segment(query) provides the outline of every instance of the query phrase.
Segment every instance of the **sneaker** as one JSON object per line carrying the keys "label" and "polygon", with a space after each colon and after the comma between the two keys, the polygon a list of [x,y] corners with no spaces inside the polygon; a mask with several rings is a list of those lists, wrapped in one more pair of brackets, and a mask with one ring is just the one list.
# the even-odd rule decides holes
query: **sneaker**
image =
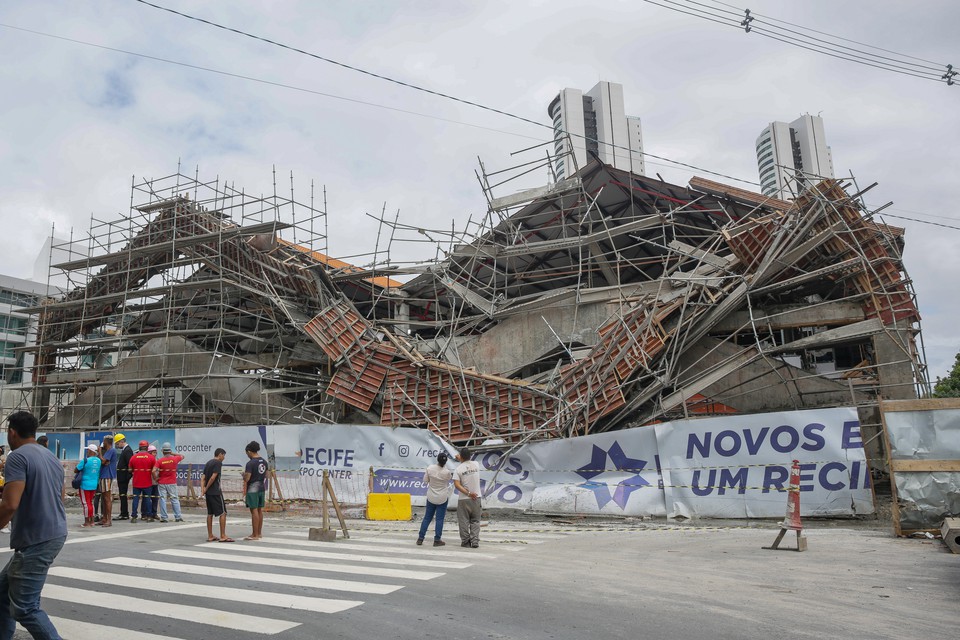
{"label": "sneaker", "polygon": [[423,542],[424,542],[424,538],[418,538],[416,542],[417,546],[422,546]]}
{"label": "sneaker", "polygon": [[93,522],[95,523],[99,523],[101,521],[101,517],[100,515],[96,515],[94,518]]}
{"label": "sneaker", "polygon": [[159,522],[162,523],[168,523],[168,520],[166,519],[160,519]]}
{"label": "sneaker", "polygon": [[461,545],[461,547],[470,547],[472,543],[468,542],[462,542]]}
{"label": "sneaker", "polygon": [[111,519],[114,521],[116,521],[129,520],[129,516],[126,516],[122,515],[120,516],[116,516]]}
{"label": "sneaker", "polygon": [[134,516],[129,519],[130,523],[136,523],[138,519],[136,516]]}
{"label": "sneaker", "polygon": [[433,542],[433,546],[436,547],[445,546],[446,543],[444,541],[440,540],[436,540]]}
{"label": "sneaker", "polygon": [[469,546],[472,548],[477,548],[479,547],[479,543],[473,543]]}
{"label": "sneaker", "polygon": [[175,522],[184,522],[184,521],[182,517],[177,517],[179,518],[175,518]]}
{"label": "sneaker", "polygon": [[0,528],[0,533],[10,534],[11,532],[11,530],[9,526],[4,526],[6,527]]}

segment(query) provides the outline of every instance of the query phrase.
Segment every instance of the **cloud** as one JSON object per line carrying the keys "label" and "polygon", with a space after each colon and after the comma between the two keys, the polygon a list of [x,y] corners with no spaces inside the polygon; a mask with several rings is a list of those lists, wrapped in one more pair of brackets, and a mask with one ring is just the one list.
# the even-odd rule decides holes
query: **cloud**
{"label": "cloud", "polygon": [[[408,225],[438,229],[461,228],[485,215],[486,202],[475,178],[478,156],[492,170],[544,154],[543,148],[515,158],[509,153],[550,139],[550,130],[404,87],[131,2],[81,4],[61,2],[0,4],[1,23],[423,114],[419,116],[253,82],[2,28],[0,82],[5,96],[0,128],[0,272],[27,277],[36,252],[55,224],[58,234],[86,235],[91,219],[109,220],[128,212],[131,177],[161,177],[178,171],[231,181],[251,192],[271,193],[275,179],[288,194],[291,172],[300,200],[326,191],[331,252],[367,261],[388,246],[378,221],[382,211]],[[163,0],[163,4],[407,82],[495,107],[547,125],[546,105],[562,86],[588,89],[601,79],[623,83],[628,114],[642,117],[646,151],[756,182],[754,140],[767,123],[822,111],[839,176],[852,171],[860,185],[879,183],[867,196],[872,205],[896,202],[886,213],[960,226],[960,214],[949,208],[960,158],[955,112],[960,90],[819,55],[645,3],[601,0],[588,6],[569,0],[535,4],[508,2],[329,2],[197,4],[183,0]],[[956,61],[956,3],[941,0],[916,11],[891,0],[869,4],[813,0],[772,5],[765,10],[779,18],[931,60]],[[929,363],[934,376],[946,373],[960,344],[953,326],[960,310],[955,284],[957,231],[890,217],[887,222],[907,227],[906,264],[920,300]],[[392,260],[432,259],[434,246],[395,241],[389,250]],[[683,185],[696,172],[650,159],[647,171]]]}

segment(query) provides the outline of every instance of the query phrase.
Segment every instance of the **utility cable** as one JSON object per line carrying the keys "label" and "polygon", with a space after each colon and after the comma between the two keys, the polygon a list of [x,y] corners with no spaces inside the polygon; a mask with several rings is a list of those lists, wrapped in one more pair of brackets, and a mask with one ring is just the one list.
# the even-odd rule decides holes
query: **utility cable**
{"label": "utility cable", "polygon": [[[808,27],[762,14],[754,13],[752,15],[758,16],[762,18],[808,31],[854,44],[874,49],[902,57],[928,63],[941,70],[943,65],[937,62],[898,52],[839,36],[831,34]],[[737,15],[742,15],[745,10],[720,0],[710,0],[711,2],[735,9],[737,9]]]}
{"label": "utility cable", "polygon": [[[949,65],[944,65],[935,71],[912,69],[902,65],[909,65],[929,69],[912,63],[876,55],[801,34],[757,19],[746,9],[743,14],[733,14],[738,17],[745,16],[742,21],[704,9],[699,9],[693,5],[706,6],[701,3],[690,0],[685,4],[672,0],[663,0],[659,2],[652,0],[642,0],[648,4],[713,22],[784,43],[824,55],[896,73],[949,85],[960,84],[952,79],[959,74]],[[795,33],[808,40],[800,40],[789,33]],[[771,29],[784,30],[790,32],[785,34]],[[756,26],[757,24],[768,25],[769,29]],[[721,9],[715,9],[730,14],[734,12]],[[832,46],[817,44],[818,40]],[[832,47],[841,47],[850,51],[845,51]],[[885,63],[884,59],[895,61]]]}
{"label": "utility cable", "polygon": [[[555,131],[554,126],[473,101],[460,98],[360,68],[263,37],[152,3],[146,0],[134,0],[135,2],[191,20],[262,42],[375,78],[401,86],[453,101],[540,127]],[[639,151],[644,156],[682,167],[751,185],[760,186],[758,182],[725,174],[643,151]],[[619,149],[634,153],[638,151],[625,146],[599,141],[583,135],[563,131],[562,133],[591,142],[596,142],[614,149]]]}
{"label": "utility cable", "polygon": [[[919,69],[921,73],[927,73],[939,77],[942,73],[945,66],[932,67],[927,64],[919,64],[885,56],[875,54],[820,38],[813,37],[796,30],[778,26],[770,22],[756,18],[759,14],[750,14],[755,18],[752,22],[756,24],[765,24],[774,29],[795,35],[810,41],[822,43],[831,47],[836,47],[850,51],[855,57],[878,61],[886,60],[891,62],[883,64],[897,63],[891,66],[903,67],[897,65],[906,65]],[[738,13],[734,11],[716,8],[694,0],[684,0],[689,4],[701,6],[711,10],[718,10],[728,14],[736,15],[738,20],[746,14],[743,9]],[[677,3],[673,1],[668,0],[672,5]]]}

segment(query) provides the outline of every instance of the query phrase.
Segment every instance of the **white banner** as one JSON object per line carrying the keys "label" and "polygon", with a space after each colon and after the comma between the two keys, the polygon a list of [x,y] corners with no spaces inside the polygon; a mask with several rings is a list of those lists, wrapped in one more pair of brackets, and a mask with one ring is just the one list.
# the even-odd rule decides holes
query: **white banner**
{"label": "white banner", "polygon": [[655,425],[665,487],[665,499],[668,516],[728,518],[785,516],[791,461],[799,459],[801,511],[803,516],[872,513],[874,508],[870,486],[870,475],[862,444],[857,413],[852,407],[791,412],[732,416],[679,421]]}
{"label": "white banner", "polygon": [[[559,513],[737,518],[784,516],[791,461],[800,460],[801,512],[804,516],[873,513],[869,468],[865,460],[855,408],[841,408],[686,420],[581,437],[527,444],[511,452],[509,448],[479,453],[484,506]],[[196,482],[203,465],[219,446],[227,450],[223,479],[238,474],[247,461],[243,448],[252,440],[262,443],[261,456],[272,458],[283,499],[320,500],[322,471],[327,470],[339,500],[346,504],[365,504],[367,492],[410,493],[414,505],[424,505],[426,488],[422,481],[424,469],[445,449],[450,455],[449,468],[455,468],[455,449],[426,429],[352,425],[311,424],[307,425],[239,426],[176,430],[176,450],[187,457],[180,469],[192,468]]]}
{"label": "white banner", "polygon": [[328,470],[339,500],[346,503],[365,503],[370,481],[369,471],[373,468],[373,491],[379,493],[411,493],[413,505],[424,505],[427,486],[422,483],[424,471],[428,465],[435,463],[437,455],[445,449],[453,456],[453,448],[426,429],[379,426],[338,425],[299,425],[299,464],[300,486],[318,486],[324,470]]}
{"label": "white banner", "polygon": [[664,500],[656,465],[657,446],[654,429],[647,427],[560,440],[555,440],[525,445],[504,459],[502,451],[481,453],[477,458],[484,470],[482,474],[484,505],[490,507],[508,507],[547,512],[624,515],[666,515]]}

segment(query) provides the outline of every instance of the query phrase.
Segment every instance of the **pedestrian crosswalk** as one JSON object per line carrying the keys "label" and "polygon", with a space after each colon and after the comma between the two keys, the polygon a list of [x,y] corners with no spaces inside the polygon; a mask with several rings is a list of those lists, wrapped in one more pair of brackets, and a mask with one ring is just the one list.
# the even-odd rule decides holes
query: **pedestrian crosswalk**
{"label": "pedestrian crosswalk", "polygon": [[[379,601],[399,592],[477,565],[508,558],[525,543],[542,544],[567,534],[513,534],[508,531],[482,533],[483,549],[461,549],[454,533],[445,547],[415,546],[416,529],[351,531],[350,538],[328,543],[307,540],[307,527],[275,527],[262,540],[229,544],[185,541],[196,534],[195,525],[185,524],[181,536],[166,527],[163,535],[144,540],[131,540],[132,532],[101,536],[128,551],[105,550],[95,554],[90,544],[67,548],[50,570],[43,593],[43,607],[66,640],[84,640],[114,636],[130,640],[275,637],[282,640],[287,632],[302,626],[308,633],[318,621],[317,616],[353,611],[373,599]],[[108,608],[98,614],[107,623],[94,621],[89,608]],[[114,630],[109,627],[113,620],[120,622]],[[84,553],[69,553],[82,547]]]}

